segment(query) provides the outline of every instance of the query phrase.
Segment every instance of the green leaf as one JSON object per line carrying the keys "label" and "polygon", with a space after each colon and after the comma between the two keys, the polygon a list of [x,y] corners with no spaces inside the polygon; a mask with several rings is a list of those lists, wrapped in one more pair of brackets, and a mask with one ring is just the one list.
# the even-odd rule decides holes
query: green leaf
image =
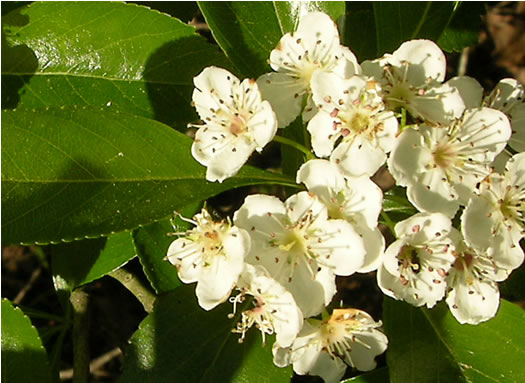
{"label": "green leaf", "polygon": [[291,368],[282,369],[273,365],[270,339],[265,346],[261,346],[261,333],[254,328],[249,331],[243,343],[239,344],[239,335],[231,332],[237,322],[239,314],[233,319],[227,318],[233,307],[229,304],[224,304],[208,312],[199,307],[195,296],[195,284],[178,288],[172,293],[159,297],[154,310],[140,325],[138,331],[132,336],[129,347],[125,352],[124,370],[120,381],[128,383],[165,382],[248,382],[269,383],[290,382]]}
{"label": "green leaf", "polygon": [[387,367],[381,367],[369,372],[367,372],[352,378],[343,381],[340,383],[388,383],[390,382],[389,378],[388,369]]}
{"label": "green leaf", "polygon": [[75,288],[100,278],[124,265],[136,255],[130,232],[122,232],[117,234],[111,235],[107,238],[101,238],[77,241],[69,243],[65,243],[51,246],[50,251],[52,255],[52,271],[55,278],[59,277],[65,282],[68,290],[71,291]]}
{"label": "green leaf", "polygon": [[300,16],[309,11],[318,10],[326,12],[336,21],[344,17],[344,2],[269,2],[235,1],[233,2],[197,2],[216,41],[230,59],[240,70],[244,76],[255,78],[271,70],[267,62],[271,52],[277,45],[282,35],[293,30]]}
{"label": "green leaf", "polygon": [[397,49],[404,41],[420,38],[437,41],[449,23],[456,6],[456,2],[415,2],[408,5],[403,2],[386,2],[347,2],[347,10],[344,39],[344,43],[354,52],[360,61],[377,58],[386,53],[390,53]]}
{"label": "green leaf", "polygon": [[6,382],[31,383],[35,382],[44,383],[53,381],[46,351],[43,346],[37,331],[33,326],[28,318],[19,308],[15,308],[8,300],[2,298],[1,305],[1,327],[2,331],[1,342],[1,360],[2,366],[1,373],[2,381]]}
{"label": "green leaf", "polygon": [[406,303],[384,298],[384,315],[385,329],[389,339],[389,347],[387,353],[387,360],[391,382],[422,382],[525,382],[525,367],[522,362],[525,358],[525,312],[514,304],[502,300],[496,317],[479,325],[460,325],[450,313],[446,304],[442,302],[431,310],[424,308],[416,308]]}
{"label": "green leaf", "polygon": [[154,289],[158,294],[173,290],[182,284],[178,278],[176,268],[165,259],[169,245],[176,239],[167,235],[174,230],[170,218],[139,228],[133,232],[133,238],[140,262],[147,277]]}
{"label": "green leaf", "polygon": [[191,139],[160,123],[140,117],[112,112],[105,109],[51,109],[27,111],[2,111],[2,240],[6,243],[56,242],[98,236],[135,228],[169,216],[173,211],[192,202],[206,199],[223,191],[240,186],[262,183],[279,183],[295,185],[294,181],[280,175],[245,166],[237,176],[222,183],[210,183],[204,180],[205,168],[193,159],[190,153]]}
{"label": "green leaf", "polygon": [[482,24],[482,17],[485,13],[485,3],[479,2],[472,2],[460,2],[449,24],[437,42],[442,49],[448,52],[459,52],[464,48],[478,43],[479,35]]}
{"label": "green leaf", "polygon": [[198,6],[196,2],[190,1],[186,1],[182,2],[178,1],[165,1],[161,2],[157,1],[140,1],[136,2],[131,2],[141,5],[154,9],[167,14],[173,17],[175,17],[185,22],[189,22],[197,15],[198,11]]}
{"label": "green leaf", "polygon": [[23,109],[42,108],[53,106],[95,106],[155,119],[185,131],[187,122],[198,119],[190,102],[194,86],[192,80],[205,66],[213,65],[234,69],[217,47],[206,42],[204,38],[196,34],[194,28],[162,13],[140,6],[115,2],[35,2],[26,7],[19,8],[2,18],[2,107]]}

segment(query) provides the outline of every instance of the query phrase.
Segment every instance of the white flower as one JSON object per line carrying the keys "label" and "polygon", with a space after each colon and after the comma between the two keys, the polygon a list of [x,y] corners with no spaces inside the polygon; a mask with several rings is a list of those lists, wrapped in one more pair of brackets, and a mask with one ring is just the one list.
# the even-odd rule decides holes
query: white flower
{"label": "white flower", "polygon": [[409,199],[420,211],[431,212],[442,212],[450,217],[454,215],[460,204],[466,204],[476,186],[490,171],[490,165],[497,154],[503,150],[511,133],[510,126],[507,118],[502,112],[489,108],[466,110],[462,118],[446,127],[421,125],[419,130],[406,129],[398,139],[388,161],[389,169],[398,184],[408,187],[407,194]]}
{"label": "white flower", "polygon": [[246,310],[241,313],[241,318],[233,332],[242,334],[239,342],[243,341],[247,330],[254,324],[261,331],[264,344],[265,340],[265,334],[276,334],[276,341],[285,345],[290,345],[293,341],[301,328],[303,323],[303,316],[296,304],[292,295],[280,284],[268,275],[264,267],[247,264],[239,279],[237,287],[242,293],[229,299],[234,305],[234,313],[229,316],[233,317],[237,308],[237,305],[245,301],[248,294],[253,297],[253,308]]}
{"label": "white flower", "polygon": [[264,98],[270,101],[279,121],[279,127],[285,127],[295,120],[303,108],[303,96],[307,95],[307,106],[302,118],[306,121],[316,112],[309,96],[311,78],[316,71],[333,72],[344,78],[359,72],[360,68],[354,55],[349,49],[340,45],[337,27],[327,14],[319,12],[310,12],[300,19],[297,29],[294,33],[287,33],[281,39],[277,47],[271,52],[269,61],[272,68],[276,73],[263,74],[257,81]]}
{"label": "white flower", "polygon": [[447,296],[446,301],[454,317],[461,323],[478,324],[494,317],[499,306],[499,292],[497,281],[505,279],[508,274],[503,270],[499,269],[486,254],[469,247],[465,243],[457,230],[452,229],[451,236],[456,244],[454,254],[456,259],[447,276]]}
{"label": "white flower", "polygon": [[446,73],[446,59],[440,48],[433,42],[429,40],[412,40],[403,43],[393,54],[386,54],[381,58],[371,61],[366,61],[361,64],[364,74],[374,77],[380,83],[387,106],[391,111],[403,107],[413,116],[434,123],[446,123],[460,116],[465,107],[459,94],[456,89],[448,84],[442,84]]}
{"label": "white flower", "polygon": [[399,300],[404,300],[415,306],[426,305],[429,309],[445,296],[446,286],[445,279],[450,268],[455,259],[452,253],[454,249],[452,241],[448,236],[451,228],[451,221],[444,215],[439,213],[431,214],[420,213],[396,224],[395,233],[398,239],[386,249],[383,264],[378,270],[377,278],[379,287],[386,295]]}
{"label": "white flower", "polygon": [[234,221],[236,225],[247,230],[252,238],[252,249],[245,261],[251,264],[264,266],[273,277],[291,292],[305,317],[316,315],[329,303],[335,291],[335,275],[349,275],[360,269],[363,265],[365,254],[362,240],[349,223],[343,220],[330,220],[327,216],[327,209],[313,193],[301,192],[290,197],[283,203],[276,197],[264,195],[252,195],[247,197],[244,203],[234,215]]}
{"label": "white flower", "polygon": [[235,175],[247,160],[254,150],[261,151],[265,145],[273,139],[277,129],[277,121],[269,103],[262,100],[257,85],[254,80],[246,79],[241,82],[234,75],[223,69],[215,67],[207,67],[194,79],[195,89],[193,93],[193,102],[200,118],[204,121],[204,125],[192,125],[200,128],[196,133],[192,149],[192,155],[198,162],[207,167],[206,179],[210,181],[222,181],[227,178]]}
{"label": "white flower", "polygon": [[168,248],[167,259],[177,267],[179,277],[182,282],[187,283],[197,282],[196,293],[200,306],[206,310],[210,310],[226,300],[229,296],[243,268],[245,256],[250,248],[250,238],[247,232],[232,225],[228,222],[214,222],[205,208],[201,213],[194,216],[194,221],[188,220],[196,226],[185,233],[185,237],[177,239]]}
{"label": "white flower", "polygon": [[[508,142],[509,147],[516,151],[521,152],[525,151],[525,89],[517,80],[509,78],[504,79],[499,82],[489,96],[482,100],[483,96],[483,89],[479,83],[474,79],[467,76],[461,76],[450,79],[448,82],[458,89],[467,108],[477,108],[481,106],[487,107],[499,110],[504,113],[509,119],[512,130],[512,135]],[[502,151],[495,159],[493,165],[498,171],[503,170],[506,161],[513,155],[507,151]]]}
{"label": "white flower", "polygon": [[362,371],[369,371],[376,367],[375,357],[387,350],[388,338],[378,329],[383,324],[374,321],[370,315],[363,311],[355,309],[335,309],[328,320],[322,321],[311,319],[305,322],[303,328],[291,346],[286,348],[277,342],[273,346],[274,362],[277,366],[282,367],[292,364],[295,372],[301,375],[317,375],[322,377],[326,383],[339,382],[346,369],[346,365],[350,365]]}
{"label": "white flower", "polygon": [[[320,111],[310,120],[307,128],[312,137],[312,146],[316,155],[320,157],[330,156],[331,160],[340,166],[344,174],[350,176],[373,175],[386,160],[386,155],[392,148],[398,128],[397,120],[392,111],[385,111],[383,102],[377,93],[377,82],[368,80],[362,76],[353,76],[346,80],[342,80],[336,74],[330,73],[316,72],[312,79],[312,85],[313,99]],[[334,151],[334,146],[337,141],[341,141],[337,146]]]}
{"label": "white flower", "polygon": [[356,177],[344,177],[336,165],[327,160],[315,159],[304,163],[297,173],[297,182],[305,184],[309,190],[315,194],[327,208],[329,219],[343,219],[352,224],[355,230],[362,238],[366,253],[364,264],[357,272],[368,272],[378,269],[385,246],[385,241],[378,227],[378,217],[381,211],[383,198],[381,189],[366,176]]}
{"label": "white flower", "polygon": [[488,97],[484,101],[484,105],[500,110],[508,116],[510,120],[513,134],[509,141],[509,146],[513,149],[519,152],[525,151],[525,90],[522,84],[515,79],[507,78],[500,81]]}
{"label": "white flower", "polygon": [[503,175],[493,172],[481,183],[479,189],[479,195],[473,195],[462,215],[461,222],[462,232],[468,245],[477,249],[485,249],[493,261],[500,267],[510,271],[520,266],[524,258],[524,254],[518,242],[523,238],[525,221],[524,213],[525,199],[525,153],[520,153],[513,156],[507,163],[507,172]]}

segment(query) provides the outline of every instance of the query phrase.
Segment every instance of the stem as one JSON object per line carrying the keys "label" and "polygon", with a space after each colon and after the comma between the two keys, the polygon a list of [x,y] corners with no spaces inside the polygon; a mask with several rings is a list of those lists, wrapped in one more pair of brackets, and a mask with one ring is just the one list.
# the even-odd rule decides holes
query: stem
{"label": "stem", "polygon": [[395,225],[388,215],[383,209],[381,212],[381,216],[384,220],[385,221],[385,225],[387,226],[394,236],[395,236],[395,231],[394,229]]}
{"label": "stem", "polygon": [[285,137],[276,135],[274,138],[274,141],[290,146],[300,151],[305,154],[306,158],[307,161],[315,158],[315,157],[312,153],[312,152],[302,145],[292,140]]}
{"label": "stem", "polygon": [[89,352],[89,297],[87,293],[80,288],[75,290],[71,294],[70,300],[73,310],[73,329],[72,333],[73,341],[73,368],[74,372],[73,377],[73,383],[88,383],[89,379],[89,365],[90,361]]}
{"label": "stem", "polygon": [[146,288],[138,278],[131,273],[124,269],[120,268],[110,273],[108,275],[117,280],[133,294],[139,301],[143,305],[144,309],[148,314],[152,312],[156,297],[151,291]]}

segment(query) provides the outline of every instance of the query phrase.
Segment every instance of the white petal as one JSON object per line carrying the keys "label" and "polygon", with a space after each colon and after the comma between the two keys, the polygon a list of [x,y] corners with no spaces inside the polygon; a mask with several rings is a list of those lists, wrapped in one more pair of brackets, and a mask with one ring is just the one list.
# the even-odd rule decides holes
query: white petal
{"label": "white petal", "polygon": [[457,76],[447,81],[446,85],[447,84],[458,89],[460,95],[464,103],[465,108],[469,109],[474,108],[479,108],[481,105],[483,94],[483,88],[477,80],[471,77],[467,76]]}
{"label": "white petal", "polygon": [[446,125],[454,121],[454,119],[459,118],[465,109],[462,97],[458,91],[447,83],[443,84],[436,83],[431,87],[427,89],[423,95],[415,94],[411,101],[410,105],[406,106],[407,110],[413,115],[424,119],[431,122]]}
{"label": "white petal", "polygon": [[[226,139],[222,142],[219,140],[217,145],[212,138],[213,134],[203,129],[199,129],[196,135],[196,139],[192,146],[192,154],[196,160],[207,166],[206,179],[211,182],[216,181],[221,182],[225,179],[234,176],[246,162],[253,152],[255,148],[252,142],[246,142],[243,137]],[[211,145],[213,145],[213,148],[217,148],[210,158],[202,155]]]}
{"label": "white petal", "polygon": [[351,78],[344,80],[336,74],[317,71],[312,77],[311,85],[313,98],[317,106],[321,105],[327,113],[331,113],[334,108],[338,107],[338,100],[342,100],[346,103],[350,100],[354,100],[358,99],[362,89],[366,87],[367,82],[365,77],[359,76],[352,76]]}
{"label": "white petal", "polygon": [[277,119],[270,105],[267,101],[263,101],[256,114],[250,118],[247,124],[247,128],[255,142],[256,148],[259,152],[268,143],[273,139],[277,131],[278,124]]}
{"label": "white petal", "polygon": [[395,225],[395,232],[399,239],[405,236],[411,236],[414,238],[412,243],[422,244],[436,237],[445,236],[450,232],[451,226],[451,220],[446,215],[439,213],[429,214],[419,213],[405,220],[400,222]]}
{"label": "white petal", "polygon": [[324,305],[327,306],[329,305],[332,299],[337,292],[337,288],[335,278],[335,274],[328,268],[322,268],[316,275],[316,280],[323,286],[324,294]]}
{"label": "white petal", "polygon": [[314,159],[306,162],[298,169],[296,180],[297,183],[304,183],[309,191],[313,192],[318,195],[328,196],[327,189],[332,189],[336,192],[342,190],[345,186],[345,181],[343,175],[339,172],[338,167],[333,164],[329,161],[320,159]]}
{"label": "white petal", "polygon": [[417,181],[417,175],[425,171],[425,165],[432,161],[432,152],[425,146],[423,137],[418,131],[409,128],[403,131],[397,141],[393,149],[387,162],[389,170],[399,185],[407,186]]}
{"label": "white petal", "polygon": [[338,130],[333,129],[334,123],[333,125],[334,120],[330,115],[323,110],[321,110],[308,122],[307,129],[311,136],[311,141],[313,149],[317,157],[328,157],[332,152],[335,142],[339,136]]}
{"label": "white petal", "polygon": [[[363,266],[365,255],[365,250],[362,239],[348,222],[341,220],[328,220],[319,227],[318,238],[311,238],[309,243],[313,250],[322,255],[324,259],[318,263],[329,265],[335,274],[347,276],[352,274]],[[317,239],[323,239],[321,243]]]}
{"label": "white petal", "polygon": [[301,38],[301,44],[308,50],[312,56],[315,52],[316,57],[325,57],[335,47],[339,47],[339,35],[337,27],[330,17],[324,13],[320,12],[310,12],[300,19],[298,27],[296,31],[293,35],[294,38]]}
{"label": "white petal", "polygon": [[379,266],[377,273],[377,282],[379,287],[384,294],[389,297],[397,300],[401,299],[395,294],[392,287],[396,284],[399,277],[397,277],[388,272],[388,270],[383,266]]}
{"label": "white petal", "polygon": [[168,249],[167,256],[168,260],[174,265],[177,266],[179,279],[184,283],[192,283],[197,281],[201,272],[201,265],[199,259],[201,255],[202,246],[193,242],[185,238],[179,238],[171,243]]}
{"label": "white petal", "polygon": [[495,222],[494,207],[490,201],[478,195],[473,195],[461,216],[461,231],[467,243],[470,247],[483,249],[490,247],[492,236],[493,236],[492,232]]}
{"label": "white petal", "polygon": [[514,106],[510,112],[511,124],[513,133],[509,142],[509,146],[513,149],[519,152],[525,152],[525,102],[523,102]]}
{"label": "white petal", "polygon": [[384,151],[373,143],[361,135],[354,138],[351,142],[344,141],[339,144],[332,153],[330,160],[338,165],[343,173],[348,176],[352,176],[356,177],[366,175],[370,177],[385,163],[387,157]]}
{"label": "white petal", "polygon": [[366,226],[361,225],[355,227],[356,232],[362,236],[364,246],[366,253],[364,263],[357,271],[360,273],[367,273],[376,270],[382,264],[385,247],[385,240],[380,230],[376,228],[372,230]]}
{"label": "white petal", "polygon": [[232,84],[239,84],[239,79],[225,69],[211,66],[206,68],[193,80],[196,88],[193,93],[193,101],[201,119],[205,120],[206,118],[210,116],[210,108],[220,109],[219,98],[227,103],[230,99]]}
{"label": "white petal", "polygon": [[454,216],[460,205],[457,200],[458,196],[456,192],[446,180],[446,177],[441,168],[436,168],[429,170],[421,175],[420,180],[408,186],[407,192],[407,196],[409,200],[419,211],[431,213],[441,212],[451,218]]}
{"label": "white petal", "polygon": [[491,101],[488,106],[500,110],[504,111],[508,110],[509,106],[516,103],[521,99],[522,100],[525,93],[523,86],[516,79],[510,78],[507,78],[500,80],[492,92],[490,97],[494,97]]}
{"label": "white petal", "polygon": [[295,223],[299,221],[310,212],[315,217],[317,221],[324,222],[327,218],[327,213],[326,208],[315,195],[307,192],[299,192],[289,197],[285,202],[285,207],[286,205],[288,215],[292,223]]}
{"label": "white petal", "polygon": [[[293,296],[300,310],[305,318],[317,315],[322,311],[325,305],[325,291],[322,283],[327,281],[324,279],[320,279],[319,281],[312,279],[311,268],[306,266],[304,262],[303,262],[294,268],[292,280],[289,280],[287,275],[282,275],[279,281]],[[327,287],[331,289],[331,285]]]}
{"label": "white petal", "polygon": [[[373,370],[376,366],[375,357],[383,353],[387,349],[388,339],[382,332],[375,330],[356,334],[355,337],[360,341],[352,343],[352,347],[349,353],[351,360],[351,364],[361,371],[368,371]],[[364,346],[365,343],[368,347]]]}
{"label": "white petal", "polygon": [[338,383],[346,371],[346,364],[341,359],[337,358],[332,359],[327,353],[314,347],[307,347],[301,358],[296,361],[293,365],[293,368],[296,373],[302,375],[314,375],[321,376],[325,383]]}
{"label": "white petal", "polygon": [[[347,177],[346,188],[351,193],[345,193],[346,202],[345,200],[343,213],[345,218],[355,219],[359,217],[361,218],[356,221],[362,221],[370,228],[375,228],[382,208],[383,194],[380,188],[367,176],[363,176],[359,177]],[[360,222],[356,222],[358,225]]]}
{"label": "white petal", "polygon": [[257,80],[257,84],[263,99],[268,101],[271,105],[274,112],[277,118],[279,127],[284,128],[294,121],[300,115],[302,108],[303,96],[307,91],[307,87],[304,81],[295,79],[290,75],[286,73],[268,73],[261,76]]}
{"label": "white petal", "polygon": [[466,323],[475,325],[488,320],[495,316],[499,305],[499,290],[496,283],[487,281],[476,283],[476,289],[464,283],[456,285],[449,293],[446,301],[450,308],[451,312],[461,325]]}
{"label": "white petal", "polygon": [[410,64],[407,75],[408,82],[413,85],[417,85],[424,84],[428,79],[432,79],[442,82],[446,74],[446,59],[440,48],[433,42],[429,40],[412,40],[403,43],[392,55],[401,62],[405,61]]}
{"label": "white petal", "polygon": [[463,138],[463,142],[471,142],[477,150],[482,149],[486,149],[486,159],[491,162],[497,154],[501,152],[505,147],[511,135],[511,130],[508,118],[501,112],[494,109],[484,107],[480,109],[472,109],[465,111],[461,128],[461,134],[462,138],[468,137],[468,141]]}

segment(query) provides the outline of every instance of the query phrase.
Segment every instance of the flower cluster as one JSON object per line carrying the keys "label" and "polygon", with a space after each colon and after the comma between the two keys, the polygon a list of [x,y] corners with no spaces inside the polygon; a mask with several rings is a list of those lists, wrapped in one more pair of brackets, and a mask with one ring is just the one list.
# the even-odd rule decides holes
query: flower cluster
{"label": "flower cluster", "polygon": [[[319,375],[327,382],[339,381],[348,365],[364,371],[375,368],[375,357],[386,350],[388,340],[380,329],[382,324],[363,311],[349,308],[328,309],[336,292],[335,277],[377,271],[377,283],[385,295],[418,306],[432,307],[444,298],[458,322],[476,324],[495,316],[500,302],[498,284],[523,262],[524,254],[519,242],[524,237],[525,175],[525,154],[512,154],[525,148],[525,108],[523,87],[513,80],[503,79],[489,96],[483,98],[483,89],[476,80],[463,76],[445,81],[446,59],[439,46],[428,40],[405,41],[396,51],[375,60],[359,63],[353,53],[340,43],[337,27],[327,15],[313,11],[301,18],[295,32],[285,34],[268,59],[273,72],[242,81],[222,68],[206,67],[194,80],[193,102],[202,121],[191,151],[196,160],[207,167],[206,180],[220,182],[235,175],[255,150],[260,152],[279,130],[300,117],[310,135],[312,152],[317,156],[301,165],[295,179],[306,188],[283,201],[274,196],[258,194],[248,196],[230,221],[215,222],[205,208],[190,221],[196,226],[174,241],[168,251],[168,260],[176,266],[183,283],[197,282],[196,293],[201,307],[208,311],[228,299],[233,305],[233,315],[240,319],[233,330],[243,341],[246,331],[255,325],[263,334],[275,334],[274,363],[278,366],[292,365],[295,373]],[[407,200],[420,212],[390,227],[396,239],[387,246],[378,226],[384,195],[371,178],[381,167],[387,167],[398,187],[405,187]],[[452,218],[459,218],[458,228],[453,227]]]}

